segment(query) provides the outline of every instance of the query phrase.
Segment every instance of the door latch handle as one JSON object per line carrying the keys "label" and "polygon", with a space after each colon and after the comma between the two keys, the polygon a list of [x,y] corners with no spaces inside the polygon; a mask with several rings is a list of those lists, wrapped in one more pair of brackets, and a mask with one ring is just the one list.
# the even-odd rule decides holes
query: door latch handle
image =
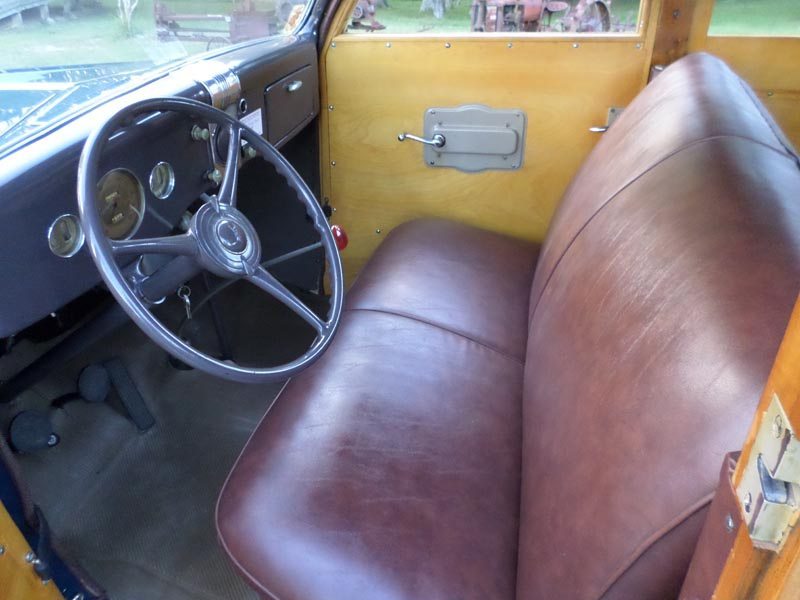
{"label": "door latch handle", "polygon": [[623,108],[619,107],[610,107],[608,110],[606,124],[603,126],[594,126],[589,128],[589,132],[596,133],[606,133],[623,111]]}
{"label": "door latch handle", "polygon": [[437,134],[433,135],[432,139],[426,139],[412,134],[402,133],[397,136],[398,141],[402,142],[406,140],[406,139],[414,141],[427,145],[433,146],[437,148],[441,148],[445,146],[446,142],[445,136],[441,134]]}
{"label": "door latch handle", "polygon": [[303,82],[299,80],[295,80],[285,84],[285,90],[290,93],[294,92],[298,90],[303,86]]}

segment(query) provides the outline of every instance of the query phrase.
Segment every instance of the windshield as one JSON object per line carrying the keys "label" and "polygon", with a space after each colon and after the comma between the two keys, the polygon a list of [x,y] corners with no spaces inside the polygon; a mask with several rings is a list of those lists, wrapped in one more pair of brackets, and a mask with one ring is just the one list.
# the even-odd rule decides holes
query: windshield
{"label": "windshield", "polygon": [[307,6],[305,0],[0,0],[0,149],[88,103],[98,101],[121,86],[149,77],[154,69],[206,52],[249,40],[291,33],[303,19]]}

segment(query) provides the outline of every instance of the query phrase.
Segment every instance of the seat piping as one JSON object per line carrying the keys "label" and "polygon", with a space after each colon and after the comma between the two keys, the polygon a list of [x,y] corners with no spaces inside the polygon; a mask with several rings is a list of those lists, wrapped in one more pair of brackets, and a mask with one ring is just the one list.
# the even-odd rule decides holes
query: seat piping
{"label": "seat piping", "polygon": [[416,316],[410,314],[381,309],[356,307],[357,308],[345,308],[343,312],[353,312],[357,311],[368,312],[372,312],[395,316],[418,322],[462,338],[481,346],[497,354],[524,367],[524,360],[499,349],[490,344],[478,340],[466,334]]}
{"label": "seat piping", "polygon": [[581,234],[601,211],[605,208],[623,192],[629,187],[660,165],[684,151],[701,144],[711,141],[723,139],[740,139],[761,146],[797,163],[797,158],[794,154],[785,152],[773,146],[747,136],[729,134],[705,137],[688,143],[671,152],[659,159],[636,176],[625,183],[604,202],[599,206],[572,237],[554,264],[544,283],[536,300],[531,302],[533,309],[530,314],[529,323],[532,323],[540,301],[562,260]]}

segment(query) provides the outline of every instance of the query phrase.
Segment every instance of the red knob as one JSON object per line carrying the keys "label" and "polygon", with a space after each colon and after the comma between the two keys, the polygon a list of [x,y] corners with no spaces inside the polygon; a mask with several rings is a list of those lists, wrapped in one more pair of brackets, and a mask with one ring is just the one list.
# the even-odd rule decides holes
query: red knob
{"label": "red knob", "polygon": [[336,244],[339,251],[343,251],[347,247],[348,243],[348,237],[345,231],[341,226],[337,225],[332,225],[331,230]]}

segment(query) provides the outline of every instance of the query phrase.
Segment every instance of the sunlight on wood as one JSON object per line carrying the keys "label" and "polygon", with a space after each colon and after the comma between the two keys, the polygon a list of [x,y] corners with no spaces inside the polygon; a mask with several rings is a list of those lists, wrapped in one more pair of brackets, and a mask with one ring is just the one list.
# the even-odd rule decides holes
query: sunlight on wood
{"label": "sunlight on wood", "polygon": [[3,549],[0,555],[0,596],[5,599],[12,600],[54,600],[63,598],[56,585],[51,581],[45,585],[34,571],[31,564],[25,561],[25,557],[31,549],[6,510],[4,505],[0,501],[0,545]]}

